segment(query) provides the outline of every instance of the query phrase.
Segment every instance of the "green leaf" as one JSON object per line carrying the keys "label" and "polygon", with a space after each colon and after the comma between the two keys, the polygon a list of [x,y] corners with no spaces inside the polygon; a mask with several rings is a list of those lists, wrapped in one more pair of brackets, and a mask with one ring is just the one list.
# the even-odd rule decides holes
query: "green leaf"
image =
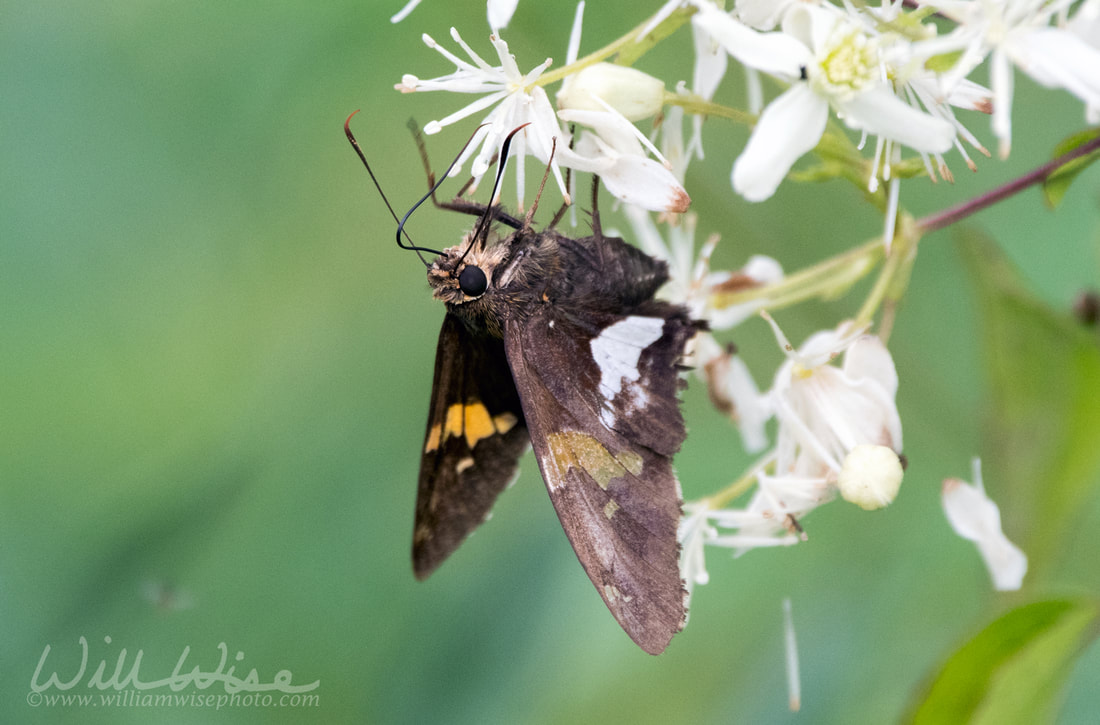
{"label": "green leaf", "polygon": [[[958,245],[977,295],[985,367],[989,382],[989,401],[983,450],[986,486],[1001,507],[1006,534],[1030,556],[1029,584],[1054,576],[1056,564],[1087,567],[1088,562],[1070,560],[1080,514],[1095,497],[1100,479],[1100,445],[1096,442],[1100,424],[1100,349],[1097,340],[1065,314],[1056,314],[1025,290],[1018,274],[993,241],[972,232]],[[1100,582],[1093,576],[1079,576],[1080,583],[1095,590]]]}
{"label": "green leaf", "polygon": [[[1073,160],[1063,165],[1049,175],[1042,185],[1042,191],[1046,204],[1052,209],[1057,207],[1062,201],[1069,187],[1082,171],[1100,158],[1100,148]],[[1100,127],[1093,128],[1071,135],[1056,146],[1054,152],[1056,158],[1100,137]]]}
{"label": "green leaf", "polygon": [[909,721],[915,725],[930,725],[939,723],[983,725],[1031,724],[1051,721],[1061,703],[1064,689],[1075,660],[1096,637],[1100,627],[1100,607],[1092,600],[1056,600],[1031,603],[1012,610],[997,619],[959,649],[946,663],[932,682],[925,697],[915,708]]}

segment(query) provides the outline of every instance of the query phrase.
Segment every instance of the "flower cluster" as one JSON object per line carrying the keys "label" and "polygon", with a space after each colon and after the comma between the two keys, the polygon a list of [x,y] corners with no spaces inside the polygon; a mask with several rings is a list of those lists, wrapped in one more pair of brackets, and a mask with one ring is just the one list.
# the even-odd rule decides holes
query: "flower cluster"
{"label": "flower cluster", "polygon": [[[697,583],[705,579],[703,544],[732,548],[736,555],[761,546],[791,545],[806,539],[800,521],[816,507],[833,499],[836,493],[867,510],[875,510],[893,502],[902,480],[902,430],[895,399],[898,380],[893,360],[881,340],[850,322],[815,334],[795,350],[771,317],[764,312],[786,357],[775,375],[771,388],[761,396],[746,392],[738,401],[762,431],[764,422],[773,415],[778,423],[774,446],[732,490],[734,496],[754,485],[756,489],[743,507],[726,508],[722,497],[711,497],[689,504],[681,531],[682,563],[687,580]],[[740,375],[731,367],[708,381],[712,389],[732,384],[726,381]],[[843,356],[843,365],[833,364]]]}
{"label": "flower cluster", "polygon": [[[561,169],[600,173],[609,191],[621,200],[657,211],[683,212],[690,200],[682,184],[684,168],[675,169],[632,124],[659,114],[664,105],[693,107],[711,102],[733,57],[751,75],[749,109],[762,110],[747,144],[732,165],[731,182],[735,191],[751,202],[771,198],[796,161],[823,141],[832,117],[861,134],[860,150],[871,136],[875,146],[865,174],[869,191],[876,192],[884,180],[890,186],[883,230],[887,246],[895,233],[903,146],[916,151],[929,178],[954,178],[942,154],[954,147],[973,170],[964,142],[986,155],[986,149],[955,115],[955,108],[991,114],[1002,157],[1010,150],[1013,65],[1045,85],[1067,89],[1084,101],[1091,118],[1100,112],[1100,0],[1085,0],[1070,17],[1071,2],[943,0],[918,4],[957,22],[953,31],[939,35],[927,11],[907,12],[899,0],[872,7],[847,3],[739,0],[730,11],[709,0],[669,0],[636,37],[690,13],[696,53],[692,93],[668,93],[663,81],[625,66],[577,60],[584,2],[579,4],[565,66],[570,72],[549,74],[562,83],[555,110],[546,91],[548,60],[523,73],[500,35],[515,10],[517,1],[489,0],[488,10],[499,66],[486,63],[452,28],[452,37],[470,60],[463,60],[424,35],[424,42],[456,66],[453,73],[425,81],[407,74],[396,87],[404,92],[438,90],[479,95],[475,101],[426,127],[428,134],[490,108],[462,161],[475,154],[472,175],[480,180],[508,132],[528,123],[512,150],[518,158],[517,195],[521,207],[524,201],[523,156],[529,153],[550,166],[564,198],[571,199]],[[709,108],[700,106],[692,118],[695,128],[688,158],[702,156],[701,124]],[[758,75],[768,76],[786,89],[764,107]],[[966,77],[989,57],[993,90],[982,87]],[[393,20],[404,18],[420,0],[413,0]],[[578,125],[584,128],[576,139],[569,129]]]}
{"label": "flower cluster", "polygon": [[[505,41],[495,33],[489,37],[501,65],[492,66],[481,58],[452,27],[451,37],[471,60],[462,60],[425,34],[422,41],[456,66],[449,75],[424,80],[407,73],[395,88],[403,92],[446,91],[480,95],[478,99],[450,115],[425,125],[427,135],[486,109],[491,109],[451,173],[456,174],[480,145],[470,172],[479,181],[501,148],[504,138],[517,128],[524,129],[512,141],[517,160],[517,197],[522,207],[524,199],[523,155],[530,153],[544,165],[549,165],[565,200],[571,199],[562,174],[562,167],[600,175],[607,189],[625,202],[656,211],[684,212],[691,203],[686,191],[654,145],[631,123],[660,111],[665,86],[659,81],[633,69],[601,64],[588,67],[567,78],[557,99],[561,108],[556,113],[539,79],[551,62],[550,58],[527,73],[521,72]],[[583,7],[580,3],[567,61],[574,62],[578,50]],[[565,125],[578,124],[585,129],[575,139]]]}
{"label": "flower cluster", "polygon": [[[898,225],[900,181],[917,175],[953,180],[945,155],[953,150],[975,171],[967,147],[990,154],[963,122],[969,112],[992,115],[992,133],[1003,157],[1010,150],[1013,77],[1016,68],[1045,86],[1067,90],[1083,102],[1087,119],[1100,121],[1100,0],[884,0],[879,4],[793,0],[669,0],[644,24],[617,42],[579,58],[584,2],[578,4],[563,66],[552,69],[552,60],[520,66],[501,34],[517,3],[489,0],[493,63],[485,60],[452,28],[451,37],[461,57],[426,35],[423,40],[455,69],[430,80],[406,74],[395,87],[402,92],[440,91],[473,95],[474,100],[425,126],[428,135],[476,115],[480,124],[452,172],[470,160],[474,188],[499,155],[504,138],[512,132],[518,204],[525,204],[523,157],[529,154],[550,170],[565,200],[571,200],[570,171],[598,174],[621,207],[639,247],[668,262],[671,279],[660,293],[709,325],[689,347],[694,374],[704,381],[716,407],[735,421],[746,450],[760,457],[728,490],[685,505],[680,534],[683,573],[689,590],[707,581],[704,546],[726,547],[739,554],[754,548],[793,544],[805,539],[802,518],[837,495],[869,511],[885,507],[897,496],[903,476],[902,424],[895,400],[900,381],[883,332],[873,333],[873,321],[892,285],[904,287],[907,255],[916,253],[912,240],[902,253],[889,245],[906,234]],[[711,237],[697,249],[686,181],[690,165],[704,156],[703,122],[718,117],[750,124],[753,131],[729,165],[732,190],[751,203],[770,199],[803,156],[815,151],[821,164],[805,177],[853,179],[885,209],[883,240],[796,276],[786,275],[777,260],[755,254],[737,271],[712,271],[711,258],[719,239]],[[985,495],[977,471],[975,487],[951,480],[944,484],[944,507],[955,530],[978,543],[999,588],[1019,587],[1027,559],[1001,535],[997,508]],[[793,346],[769,313],[814,296],[833,296],[884,258],[883,275],[858,315]],[[658,79],[622,63],[624,49],[643,48],[683,26],[691,31],[695,58],[691,82]],[[732,345],[721,343],[717,335],[758,314],[771,325],[782,355],[769,387],[762,391]],[[743,67],[749,81],[743,111],[714,101],[732,60]],[[968,77],[988,60],[990,89]],[[552,100],[547,88],[561,83]]]}

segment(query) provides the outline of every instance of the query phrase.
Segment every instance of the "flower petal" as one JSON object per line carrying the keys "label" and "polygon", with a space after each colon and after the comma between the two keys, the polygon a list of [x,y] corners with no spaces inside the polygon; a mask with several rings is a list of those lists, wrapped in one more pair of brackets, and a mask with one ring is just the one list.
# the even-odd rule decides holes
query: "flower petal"
{"label": "flower petal", "polygon": [[601,179],[609,192],[618,199],[653,211],[665,211],[679,213],[687,211],[691,201],[686,191],[673,174],[660,163],[645,157],[624,154],[615,159],[611,167],[602,172]]}
{"label": "flower petal", "polygon": [[745,149],[734,164],[732,175],[733,189],[750,201],[763,201],[771,196],[796,160],[818,143],[825,129],[829,105],[805,84],[796,84],[773,101],[762,113]]}
{"label": "flower petal", "polygon": [[395,24],[400,22],[408,16],[419,4],[422,0],[410,0],[401,10],[390,18],[390,22]]}
{"label": "flower petal", "polygon": [[993,133],[999,140],[998,153],[1002,159],[1008,158],[1011,146],[1011,110],[1014,91],[1014,71],[1008,58],[1002,50],[996,48],[991,55],[990,68],[991,87],[994,95],[994,104],[991,123]]}
{"label": "flower petal", "polygon": [[854,379],[867,378],[875,380],[892,396],[896,394],[898,387],[898,377],[894,363],[888,350],[878,337],[873,335],[865,335],[856,340],[846,351],[843,367],[845,374]]}
{"label": "flower petal", "polygon": [[1000,591],[1019,589],[1027,570],[1027,556],[1006,537],[1001,528],[1000,512],[997,506],[986,494],[979,480],[974,486],[957,479],[947,479],[943,482],[942,495],[942,504],[949,523],[959,536],[975,542],[987,566],[996,589]]}
{"label": "flower petal", "polygon": [[782,31],[814,51],[820,53],[840,20],[837,14],[828,9],[814,5],[802,3],[792,8],[781,19]]}
{"label": "flower petal", "polygon": [[834,101],[845,122],[852,128],[895,140],[918,151],[943,154],[951,148],[955,138],[955,129],[951,124],[917,109],[900,99],[882,84],[865,90],[844,101]]}
{"label": "flower petal", "polygon": [[488,0],[487,7],[488,22],[491,28],[495,31],[507,26],[517,7],[518,0]]}
{"label": "flower petal", "polygon": [[783,14],[794,0],[737,0],[736,5],[736,13],[743,22],[759,30],[770,30],[778,24]]}
{"label": "flower petal", "polygon": [[1088,104],[1100,104],[1100,49],[1094,48],[1074,33],[1054,28],[1046,28],[1025,34],[1012,48],[1013,59],[1019,67],[1040,83],[1048,87],[1057,87],[1066,89]]}
{"label": "flower petal", "polygon": [[723,47],[715,40],[706,27],[699,24],[693,24],[693,36],[695,51],[695,59],[692,88],[695,93],[707,100],[711,100],[726,72],[728,64],[728,55]]}
{"label": "flower petal", "polygon": [[710,4],[702,6],[692,18],[693,24],[701,26],[732,56],[745,65],[765,72],[784,75],[793,78],[799,77],[799,67],[809,64],[811,57],[808,47],[786,34],[778,32],[761,33],[750,28],[716,7]]}

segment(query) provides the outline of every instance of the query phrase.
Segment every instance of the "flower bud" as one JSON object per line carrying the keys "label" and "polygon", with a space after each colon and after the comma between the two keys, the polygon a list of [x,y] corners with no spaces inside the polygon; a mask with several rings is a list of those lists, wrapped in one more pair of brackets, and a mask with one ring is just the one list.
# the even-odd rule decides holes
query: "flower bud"
{"label": "flower bud", "polygon": [[606,111],[607,107],[595,99],[599,98],[632,122],[654,116],[662,108],[665,91],[664,82],[634,68],[606,63],[599,63],[583,69],[569,78],[556,96],[559,109]]}
{"label": "flower bud", "polygon": [[874,510],[884,507],[893,501],[899,490],[903,475],[903,471],[899,457],[895,451],[887,446],[861,444],[855,446],[844,459],[838,478],[838,487],[842,498],[867,510]]}

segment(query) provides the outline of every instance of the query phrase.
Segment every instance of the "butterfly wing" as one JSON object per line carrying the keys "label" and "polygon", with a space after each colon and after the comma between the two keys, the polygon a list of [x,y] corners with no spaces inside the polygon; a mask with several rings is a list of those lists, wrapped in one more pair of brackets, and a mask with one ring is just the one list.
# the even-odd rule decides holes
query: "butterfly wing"
{"label": "butterfly wing", "polygon": [[685,621],[684,593],[678,562],[677,528],[681,511],[680,488],[672,469],[671,458],[686,435],[676,395],[679,386],[677,362],[696,327],[683,310],[661,302],[648,302],[627,315],[586,313],[571,314],[558,305],[544,304],[524,318],[510,319],[505,328],[505,350],[522,403],[538,462],[563,528],[584,568],[617,621],[637,644],[651,654],[661,653]]}
{"label": "butterfly wing", "polygon": [[421,461],[413,540],[413,563],[416,576],[423,580],[449,556],[474,529],[486,519],[497,496],[515,477],[519,459],[530,443],[518,395],[500,338],[473,335],[459,319],[448,313],[444,321],[438,342],[431,405]]}

